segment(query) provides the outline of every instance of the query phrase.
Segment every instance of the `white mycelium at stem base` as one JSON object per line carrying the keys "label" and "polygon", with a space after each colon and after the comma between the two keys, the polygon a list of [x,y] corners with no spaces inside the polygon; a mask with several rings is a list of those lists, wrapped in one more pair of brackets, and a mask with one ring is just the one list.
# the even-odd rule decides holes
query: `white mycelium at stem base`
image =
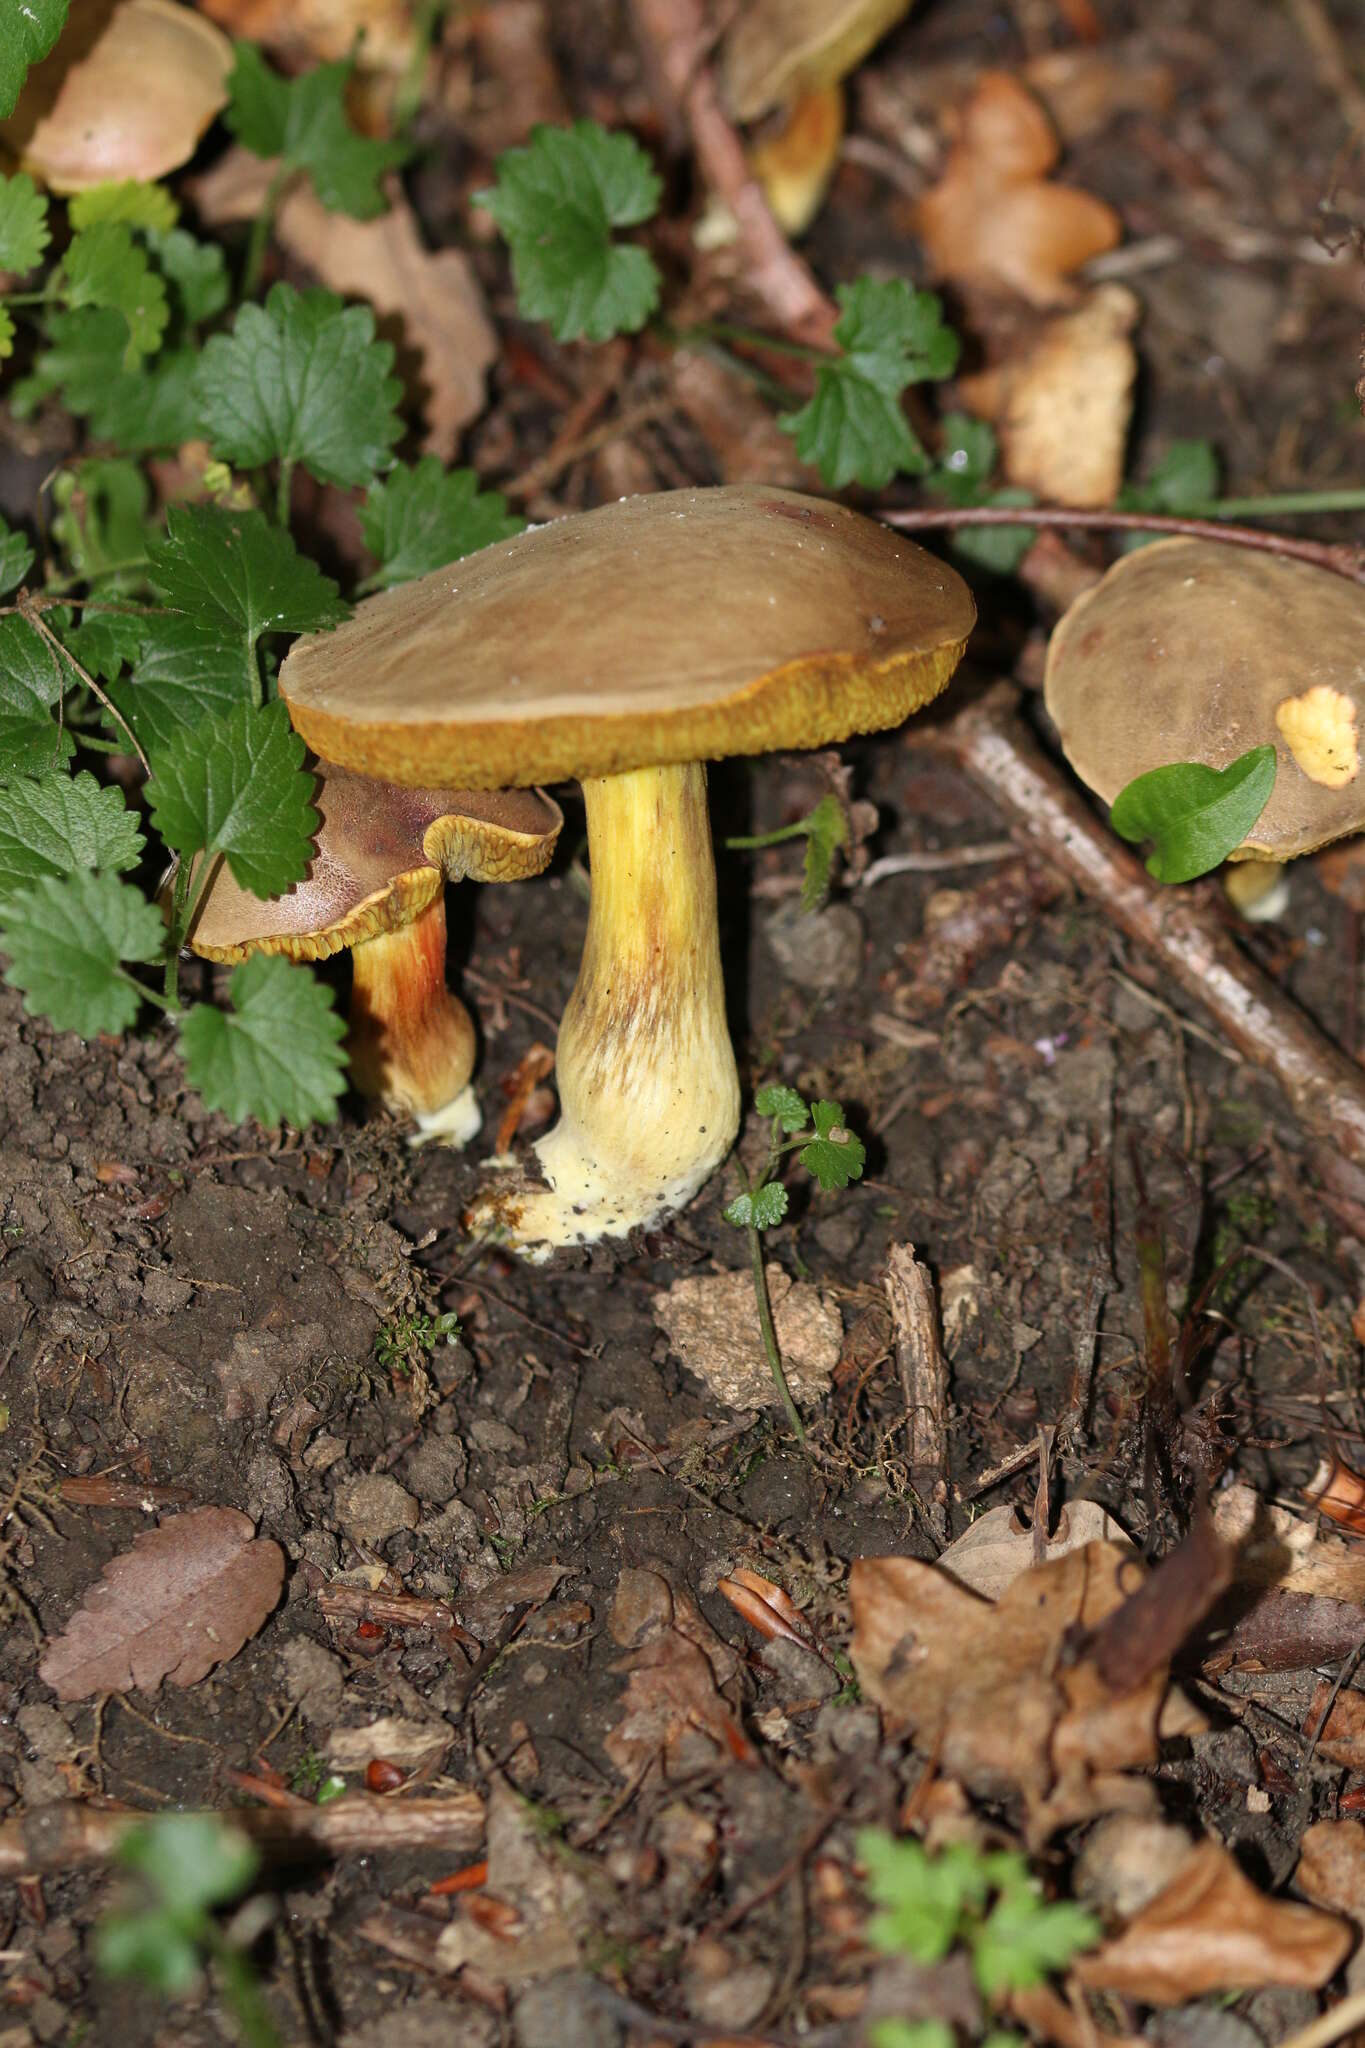
{"label": "white mycelium at stem base", "polygon": [[621,1236],[684,1207],[729,1152],[739,1125],[739,1084],[726,1021],[717,925],[716,890],[703,765],[644,768],[584,782],[593,893],[582,965],[559,1032],[556,1069],[562,1120],[533,1148],[547,1185],[493,1191],[469,1218],[473,1228],[497,1225],[531,1251]]}
{"label": "white mycelium at stem base", "polygon": [[470,1083],[475,1057],[475,1033],[467,1010],[445,987],[446,923],[443,895],[439,888],[433,900],[414,920],[355,945],[348,1048],[353,1078],[361,1092],[382,1101],[390,1109],[411,1114],[419,1127],[414,1144],[437,1138],[461,1146],[477,1133],[482,1118]]}

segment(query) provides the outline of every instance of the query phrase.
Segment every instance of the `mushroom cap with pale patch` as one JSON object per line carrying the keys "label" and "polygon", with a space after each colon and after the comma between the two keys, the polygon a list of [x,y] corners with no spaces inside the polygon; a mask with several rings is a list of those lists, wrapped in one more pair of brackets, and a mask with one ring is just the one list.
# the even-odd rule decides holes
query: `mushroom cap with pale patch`
{"label": "mushroom cap with pale patch", "polygon": [[1359,713],[1365,701],[1365,589],[1346,578],[1304,562],[1228,544],[1173,537],[1124,556],[1068,610],[1050,638],[1045,681],[1046,702],[1068,760],[1082,780],[1109,804],[1129,781],[1161,765],[1194,760],[1219,770],[1262,743],[1277,748],[1277,775],[1270,801],[1233,857],[1287,861],[1365,826],[1365,775],[1361,775]]}
{"label": "mushroom cap with pale patch", "polygon": [[392,782],[493,788],[597,777],[639,768],[827,745],[856,733],[894,726],[940,693],[960,658],[976,614],[967,586],[951,568],[890,529],[833,502],[768,486],[738,486],[644,494],[536,528],[364,602],[346,625],[295,643],[280,672],[279,687],[297,731],[323,757]]}
{"label": "mushroom cap with pale patch", "polygon": [[908,11],[912,0],[749,0],[736,14],[723,44],[722,71],[726,97],[736,118],[746,123],[807,93],[833,86],[850,73],[887,30]]}
{"label": "mushroom cap with pale patch", "polygon": [[394,787],[318,762],[315,804],[321,818],[314,857],[306,878],[275,899],[262,900],[238,885],[221,856],[201,904],[190,942],[194,953],[218,961],[240,961],[255,952],[318,960],[411,922],[436,899],[447,880],[516,881],[541,873],[548,864],[563,820],[557,805],[536,790],[479,790]]}

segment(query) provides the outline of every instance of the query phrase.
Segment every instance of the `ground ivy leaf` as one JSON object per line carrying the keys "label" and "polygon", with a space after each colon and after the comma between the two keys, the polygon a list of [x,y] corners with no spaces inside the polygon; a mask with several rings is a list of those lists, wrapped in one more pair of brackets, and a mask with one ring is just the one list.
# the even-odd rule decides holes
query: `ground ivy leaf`
{"label": "ground ivy leaf", "polygon": [[73,574],[87,582],[145,558],[148,541],[149,484],[139,464],[122,457],[94,457],[61,471],[53,482],[53,498],[58,509],[52,520],[52,532]]}
{"label": "ground ivy leaf", "polygon": [[376,340],[373,313],[361,305],[344,308],[338,296],[316,287],[301,293],[284,283],[273,286],[264,306],[246,305],[239,311],[231,334],[212,337],[204,348],[193,386],[205,430],[217,456],[248,469],[274,461],[301,462],[318,480],[350,487],[370,484],[389,463],[391,447],[403,433],[396,407],[402,388],[392,376],[393,347]]}
{"label": "ground ivy leaf", "polygon": [[800,1161],[826,1191],[842,1188],[861,1177],[866,1156],[862,1142],[844,1126],[842,1106],[822,1099],[811,1107],[815,1135],[799,1152]]}
{"label": "ground ivy leaf", "polygon": [[0,786],[0,898],[41,877],[101,870],[120,872],[136,866],[145,842],[137,821],[118,787],[103,788],[88,771],[72,776],[60,772],[12,781]]}
{"label": "ground ivy leaf", "polygon": [[27,621],[13,613],[0,618],[0,710],[31,718],[55,704],[75,677],[53,648]]}
{"label": "ground ivy leaf", "polygon": [[782,1130],[790,1134],[802,1130],[810,1120],[810,1111],[804,1100],[796,1090],[780,1084],[768,1084],[755,1093],[755,1107],[759,1115],[766,1118],[780,1118]]}
{"label": "ground ivy leaf", "polygon": [[379,569],[366,581],[365,588],[388,588],[423,575],[486,546],[511,537],[525,529],[525,520],[507,511],[505,498],[497,492],[480,492],[476,473],[470,469],[445,470],[436,457],[426,456],[413,467],[398,465],[384,482],[372,485],[359,518],[366,546],[379,560]]}
{"label": "ground ivy leaf", "polygon": [[51,239],[47,218],[47,203],[30,176],[19,173],[13,176],[0,178],[0,269],[21,277],[37,265]]}
{"label": "ground ivy leaf", "polygon": [[856,481],[871,489],[884,487],[897,472],[917,474],[928,468],[928,457],[905,419],[900,396],[910,383],[950,376],[959,354],[959,340],[942,321],[941,303],[933,293],[912,291],[904,279],[863,279],[835,290],[843,314],[833,332],[842,354],[816,367],[814,395],[805,407],[781,417],[780,424],[794,436],[799,456],[818,467],[827,486],[834,490]]}
{"label": "ground ivy leaf", "polygon": [[67,409],[81,417],[94,411],[104,397],[115,365],[120,362],[128,341],[127,324],[114,309],[87,307],[75,311],[51,313],[46,320],[47,345],[37,352],[32,373],[13,388],[10,405],[20,419],[29,416],[44,399],[60,390]]}
{"label": "ground ivy leaf", "polygon": [[259,510],[232,510],[210,505],[173,505],[168,511],[166,540],[152,547],[152,578],[160,598],[167,604],[238,638],[245,660],[252,658],[261,635],[269,631],[312,632],[337,625],[350,614],[335,584],[296,549],[289,535],[271,527]]}
{"label": "ground ivy leaf", "polygon": [[224,252],[220,244],[200,241],[184,229],[172,226],[168,231],[148,233],[147,243],[161,270],[176,292],[181,318],[191,326],[212,318],[228,304],[231,291]]}
{"label": "ground ivy leaf", "polygon": [[651,218],[660,203],[661,183],[647,155],[629,135],[609,133],[592,120],[581,120],[570,128],[536,127],[527,146],[507,150],[497,160],[495,185],[476,195],[508,241],[519,309],[526,318],[546,321],[561,342],[582,337],[598,342],[642,327],[659,301],[660,275],[646,251],[614,243],[611,229],[637,225]]}
{"label": "ground ivy leaf", "polygon": [[175,227],[179,212],[175,198],[164,186],[131,180],[96,185],[74,195],[68,202],[68,216],[72,229],[78,231],[106,222],[121,222],[132,228],[167,231]]}
{"label": "ground ivy leaf", "polygon": [[259,700],[259,676],[244,664],[239,642],[224,635],[217,625],[177,613],[156,616],[145,622],[132,678],[116,685],[108,692],[118,712],[126,718],[149,755],[165,748],[182,731],[198,728],[241,703],[253,704]]}
{"label": "ground ivy leaf", "polygon": [[255,954],[235,969],[230,982],[231,1014],[206,1005],[194,1005],[181,1023],[180,1036],[187,1077],[210,1109],[221,1110],[237,1123],[251,1117],[268,1126],[286,1121],[298,1127],[334,1118],[336,1101],[345,1088],[344,1021],[334,1012],[331,993],[308,969],[274,956]]}
{"label": "ground ivy leaf", "polygon": [[788,1200],[786,1188],[780,1182],[766,1182],[756,1190],[739,1194],[722,1210],[723,1218],[738,1227],[752,1227],[759,1230],[772,1227],[781,1221],[787,1212]]}
{"label": "ground ivy leaf", "polygon": [[985,1921],[971,1933],[973,1972],[979,1987],[989,2000],[1005,1990],[1022,1989],[1041,1984],[1050,1973],[1066,1966],[1078,1952],[1094,1945],[1103,1933],[1099,1921],[1079,1905],[1068,1900],[1050,1904],[1035,1895],[1018,1893],[1000,1898]]}
{"label": "ground ivy leaf", "polygon": [[165,351],[134,373],[110,376],[85,409],[89,414],[92,434],[132,453],[146,453],[176,448],[201,434],[200,416],[191,383],[200,358],[197,350],[187,348]]}
{"label": "ground ivy leaf", "polygon": [[829,894],[834,855],[848,844],[848,819],[844,807],[832,792],[820,800],[805,820],[807,841],[800,903],[802,910],[809,914],[821,906]]}
{"label": "ground ivy leaf", "polygon": [[154,757],[146,792],[153,823],[168,847],[187,858],[201,851],[224,855],[237,883],[263,898],[280,893],[305,875],[319,818],[312,802],[316,779],[304,770],[305,746],[291,728],[285,707],[277,701],[263,707],[244,702],[194,727],[181,730]]}
{"label": "ground ivy leaf", "polygon": [[4,979],[24,992],[26,1012],[48,1018],[58,1030],[74,1030],[84,1037],[124,1031],[133,1023],[144,997],[136,982],[123,971],[123,962],[151,963],[163,957],[167,934],[161,914],[136,888],[111,874],[89,872],[42,878],[6,902],[0,912],[0,951],[9,957]]}
{"label": "ground ivy leaf", "polygon": [[1171,442],[1145,482],[1124,484],[1116,503],[1122,509],[1179,515],[1206,508],[1217,496],[1219,485],[1219,463],[1211,442],[1187,439]]}
{"label": "ground ivy leaf", "polygon": [[408,156],[405,143],[370,139],[356,132],[346,112],[346,93],[354,66],[348,62],[321,64],[299,77],[288,81],[270,68],[252,43],[236,43],[236,63],[228,81],[230,99],[224,120],[237,139],[258,156],[280,159],[284,168],[307,173],[324,207],[364,220],[378,217],[388,205],[381,184],[382,175]]}
{"label": "ground ivy leaf", "polygon": [[104,221],[86,229],[74,236],[61,263],[62,288],[71,309],[112,309],[121,314],[127,328],[127,339],[120,353],[123,370],[134,370],[143,357],[156,353],[170,317],[165,282],[152,270],[146,253],[134,240],[130,228],[122,221]]}
{"label": "ground ivy leaf", "polygon": [[0,119],[7,119],[14,111],[28,69],[49,53],[65,25],[69,0],[25,0],[22,6],[13,8],[0,40]]}
{"label": "ground ivy leaf", "polygon": [[12,530],[4,520],[0,517],[0,596],[7,595],[23,582],[34,562],[34,552],[27,539],[22,533]]}
{"label": "ground ivy leaf", "polygon": [[1191,762],[1170,764],[1138,776],[1120,791],[1110,810],[1111,824],[1128,842],[1154,841],[1154,851],[1145,864],[1149,873],[1164,884],[1191,881],[1218,866],[1246,837],[1272,795],[1276,777],[1276,749],[1268,744],[1252,748],[1221,770]]}
{"label": "ground ivy leaf", "polygon": [[74,756],[75,744],[72,735],[49,717],[0,707],[0,778],[48,772]]}
{"label": "ground ivy leaf", "polygon": [[147,628],[147,617],[139,610],[102,612],[92,605],[82,611],[79,624],[64,633],[63,643],[72,655],[96,680],[114,682],[126,666],[137,659]]}

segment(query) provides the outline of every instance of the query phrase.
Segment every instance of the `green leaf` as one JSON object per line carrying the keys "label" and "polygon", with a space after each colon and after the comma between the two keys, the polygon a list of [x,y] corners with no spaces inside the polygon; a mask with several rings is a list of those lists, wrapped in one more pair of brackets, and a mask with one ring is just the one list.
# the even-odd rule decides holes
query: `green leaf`
{"label": "green leaf", "polygon": [[[964,528],[951,532],[950,543],[954,551],[995,575],[1011,575],[1038,536],[1036,527],[1021,524],[996,527]],[[1034,494],[1020,487],[1005,487],[983,493],[977,501],[986,506],[1025,507],[1035,503]]]}
{"label": "green leaf", "polygon": [[20,712],[0,707],[0,777],[46,773],[74,755],[76,743],[68,730],[59,727],[51,717]]}
{"label": "green leaf", "polygon": [[935,2020],[911,2021],[894,2017],[872,2021],[867,2034],[869,2048],[956,2048],[957,2038],[953,2028],[943,2021]]}
{"label": "green leaf", "polygon": [[1116,796],[1110,815],[1113,827],[1127,842],[1154,841],[1154,849],[1145,866],[1156,880],[1166,883],[1186,882],[1213,870],[1245,839],[1271,797],[1276,777],[1276,751],[1267,743],[1249,750],[1220,771],[1192,761],[1156,768],[1134,779]]}
{"label": "green leaf", "polygon": [[865,278],[835,290],[843,314],[833,332],[843,354],[817,366],[815,394],[805,407],[781,417],[779,424],[794,437],[800,458],[817,466],[827,487],[836,490],[856,481],[871,489],[884,487],[897,472],[917,474],[929,467],[928,458],[905,418],[900,396],[910,383],[945,378],[954,370],[960,348],[957,337],[942,321],[941,301],[932,293],[912,291],[903,278],[877,281]]}
{"label": "green leaf", "polygon": [[1069,1902],[1046,1904],[1033,1891],[1002,1896],[984,1922],[970,1932],[975,1979],[984,1996],[992,1998],[1001,1991],[1026,1988],[1042,1983],[1050,1973],[1066,1966],[1079,1952],[1096,1944],[1102,1932],[1099,1920],[1079,1906]]}
{"label": "green leaf", "polygon": [[208,1814],[171,1813],[157,1816],[129,1833],[118,1846],[118,1861],[142,1875],[158,1898],[181,1914],[193,1914],[236,1899],[248,1888],[260,1865],[259,1853],[246,1836],[226,1822]]}
{"label": "green leaf", "polygon": [[13,355],[16,336],[16,330],[13,318],[8,309],[0,302],[0,362]]}
{"label": "green leaf", "polygon": [[27,70],[49,53],[65,25],[69,0],[23,0],[23,6],[11,8],[6,26],[0,36],[0,119],[7,119],[14,112]]}
{"label": "green leaf", "polygon": [[380,182],[384,172],[402,162],[409,153],[404,143],[367,139],[352,127],[346,111],[346,91],[354,67],[348,62],[321,64],[291,82],[270,69],[254,45],[240,40],[236,45],[236,63],[228,81],[229,100],[225,123],[245,147],[261,157],[279,158],[283,169],[307,173],[324,207],[367,221],[385,212],[387,202]]}
{"label": "green leaf", "polygon": [[137,373],[107,376],[103,387],[84,410],[90,414],[91,434],[130,453],[147,453],[174,449],[200,435],[203,427],[191,384],[200,359],[197,350],[187,348],[164,351],[153,362],[144,364]]}
{"label": "green leaf", "polygon": [[75,677],[52,648],[25,620],[14,614],[0,617],[0,710],[31,718],[57,703]]}
{"label": "green leaf", "polygon": [[36,779],[18,779],[0,786],[0,898],[39,878],[95,870],[121,872],[136,866],[145,843],[135,813],[128,808],[120,788],[102,788],[91,773],[84,771],[78,774],[50,773]]}
{"label": "green leaf", "polygon": [[180,1036],[187,1077],[209,1108],[221,1110],[237,1123],[251,1117],[268,1126],[287,1121],[297,1127],[334,1118],[336,1100],[345,1088],[344,1021],[334,1012],[331,991],[305,968],[275,956],[255,954],[234,971],[230,983],[231,1015],[207,1005],[195,1005],[182,1022]]}
{"label": "green leaf", "polygon": [[926,1965],[942,1959],[956,1943],[967,1919],[984,1905],[989,1890],[980,1852],[967,1844],[951,1844],[932,1855],[913,1837],[894,1838],[877,1830],[862,1830],[857,1837],[857,1855],[866,1872],[868,1893],[880,1909],[866,1927],[869,1944],[889,1954],[903,1953]]}
{"label": "green leaf", "polygon": [[960,411],[951,411],[941,418],[939,458],[935,476],[941,473],[970,485],[985,486],[994,473],[998,454],[997,439],[989,424]]}
{"label": "green leaf", "polygon": [[169,1997],[182,1997],[198,1988],[202,1975],[198,1944],[175,1912],[164,1909],[153,1912],[106,1915],[94,1929],[95,1956],[100,1970],[111,1978],[132,1978]]}
{"label": "green leaf", "polygon": [[126,961],[150,963],[163,958],[167,934],[161,916],[138,889],[110,874],[82,873],[42,878],[0,907],[0,951],[9,956],[4,979],[24,992],[26,1012],[48,1018],[58,1030],[74,1030],[84,1037],[121,1032],[132,1024],[143,1001],[143,992],[121,964]]}
{"label": "green leaf", "polygon": [[821,1100],[813,1104],[812,1113],[815,1135],[799,1152],[800,1161],[825,1190],[841,1189],[861,1177],[866,1156],[862,1142],[844,1126],[842,1108],[838,1103]]}
{"label": "green leaf", "polygon": [[805,820],[807,835],[801,903],[802,911],[811,913],[820,907],[828,897],[835,853],[848,844],[848,822],[846,810],[832,792],[818,802]]}
{"label": "green leaf", "polygon": [[0,518],[0,596],[6,595],[22,584],[34,562],[34,552],[24,534],[12,530],[4,520]]}
{"label": "green leaf", "polygon": [[175,292],[181,319],[191,326],[212,318],[227,305],[232,294],[222,245],[199,240],[182,228],[172,226],[166,231],[149,232],[146,243]]}
{"label": "green leaf", "polygon": [[756,1112],[762,1117],[780,1119],[782,1129],[789,1134],[802,1130],[810,1121],[810,1111],[805,1101],[796,1090],[781,1084],[768,1084],[756,1091],[754,1100]]}
{"label": "green leaf", "polygon": [[61,265],[61,287],[71,309],[114,309],[123,316],[128,332],[120,357],[123,370],[134,370],[142,359],[157,351],[170,317],[165,283],[152,269],[146,253],[134,240],[130,228],[121,221],[105,221],[82,231],[72,239]]}
{"label": "green leaf", "polygon": [[172,505],[168,511],[166,539],[151,549],[153,584],[164,603],[202,623],[213,625],[238,647],[244,667],[252,667],[259,639],[268,632],[313,632],[336,626],[350,614],[335,584],[297,550],[289,535],[271,527],[259,510],[230,510],[211,505]]}
{"label": "green leaf", "polygon": [[128,342],[127,323],[116,310],[88,307],[73,312],[53,312],[46,321],[47,345],[36,353],[33,372],[14,387],[10,405],[19,418],[27,418],[49,395],[60,390],[67,409],[81,417],[95,411],[103,399]]}
{"label": "green leaf", "polygon": [[[938,465],[924,477],[924,491],[955,507],[1032,505],[1032,493],[1012,486],[992,491],[988,486],[997,461],[997,440],[989,425],[957,411],[943,416]],[[950,544],[956,552],[994,574],[1011,575],[1035,539],[1037,530],[1026,526],[1002,526],[998,528],[964,528],[950,532]]]}
{"label": "green leaf", "polygon": [[480,492],[476,473],[470,469],[444,470],[436,457],[426,456],[411,468],[399,464],[384,482],[372,485],[359,518],[366,546],[378,558],[379,568],[366,582],[365,588],[386,588],[417,578],[486,546],[511,537],[525,529],[525,520],[507,511],[505,498],[495,492]]}
{"label": "green leaf", "polygon": [[21,277],[38,265],[51,238],[47,217],[47,203],[30,176],[19,172],[15,176],[0,178],[0,269]]}
{"label": "green leaf", "polygon": [[1121,509],[1179,515],[1206,508],[1217,496],[1220,482],[1218,458],[1211,443],[1201,440],[1178,440],[1171,443],[1145,482],[1125,484],[1116,502]]}
{"label": "green leaf", "polygon": [[179,211],[175,198],[164,186],[130,180],[96,185],[76,194],[68,200],[68,216],[72,229],[78,231],[103,223],[120,222],[130,227],[165,232],[175,227]]}
{"label": "green leaf", "polygon": [[119,566],[143,558],[147,551],[150,488],[139,464],[122,457],[90,458],[58,473],[51,490],[57,510],[52,521],[52,532],[73,575],[89,583]]}
{"label": "green leaf", "polygon": [[139,611],[100,611],[92,606],[81,611],[80,624],[64,633],[63,643],[74,657],[95,679],[107,682],[116,680],[125,666],[137,658],[147,627],[146,617]]}
{"label": "green leaf", "polygon": [[772,1227],[781,1222],[788,1209],[788,1198],[786,1188],[779,1182],[765,1182],[756,1191],[740,1193],[721,1211],[725,1220],[739,1227],[751,1226],[759,1230]]}
{"label": "green leaf", "polygon": [[490,212],[509,245],[519,310],[525,318],[547,321],[559,341],[584,338],[598,342],[642,327],[659,302],[661,280],[656,265],[645,251],[613,242],[611,229],[638,225],[654,216],[663,189],[647,155],[629,134],[610,134],[594,121],[581,120],[568,129],[543,126],[533,129],[529,145],[505,151],[497,160],[495,185],[477,194],[475,199]]}
{"label": "green leaf", "polygon": [[312,803],[316,779],[304,769],[305,746],[291,728],[285,707],[276,701],[263,707],[244,702],[197,726],[179,731],[152,759],[152,773],[145,790],[153,822],[168,847],[187,858],[201,851],[224,855],[238,884],[264,898],[280,893],[306,874],[319,817]]}
{"label": "green leaf", "polygon": [[351,487],[369,484],[390,462],[390,449],[403,433],[396,407],[402,388],[391,375],[395,352],[389,344],[376,341],[373,313],[361,305],[344,308],[336,295],[316,288],[301,293],[283,282],[273,287],[263,307],[248,304],[239,311],[231,335],[214,336],[206,345],[192,386],[206,433],[219,457],[248,469],[274,461],[301,462],[320,481]]}
{"label": "green leaf", "polygon": [[115,684],[109,694],[119,713],[126,718],[149,756],[163,749],[181,732],[198,728],[241,703],[254,704],[260,699],[259,677],[244,665],[240,648],[214,624],[172,613],[146,621],[132,679]]}

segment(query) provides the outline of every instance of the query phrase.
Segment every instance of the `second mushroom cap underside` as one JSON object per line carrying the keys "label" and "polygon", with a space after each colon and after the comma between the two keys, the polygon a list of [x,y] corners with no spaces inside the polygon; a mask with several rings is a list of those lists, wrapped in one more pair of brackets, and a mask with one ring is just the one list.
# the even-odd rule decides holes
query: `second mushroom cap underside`
{"label": "second mushroom cap underside", "polygon": [[1053,633],[1047,659],[1046,702],[1068,760],[1085,783],[1109,804],[1135,777],[1174,762],[1197,761],[1219,770],[1260,744],[1276,746],[1278,770],[1273,794],[1237,855],[1285,861],[1365,826],[1365,778],[1360,771],[1357,718],[1365,698],[1365,590],[1348,579],[1316,566],[1227,544],[1178,537],[1144,547],[1122,559],[1071,607]]}
{"label": "second mushroom cap underside", "polygon": [[346,625],[296,644],[281,671],[280,688],[297,730],[324,757],[396,782],[507,786],[604,775],[635,768],[819,745],[899,723],[944,688],[976,617],[968,588],[950,567],[889,529],[838,504],[775,488],[741,486],[673,491],[629,499],[536,528],[362,604]]}

